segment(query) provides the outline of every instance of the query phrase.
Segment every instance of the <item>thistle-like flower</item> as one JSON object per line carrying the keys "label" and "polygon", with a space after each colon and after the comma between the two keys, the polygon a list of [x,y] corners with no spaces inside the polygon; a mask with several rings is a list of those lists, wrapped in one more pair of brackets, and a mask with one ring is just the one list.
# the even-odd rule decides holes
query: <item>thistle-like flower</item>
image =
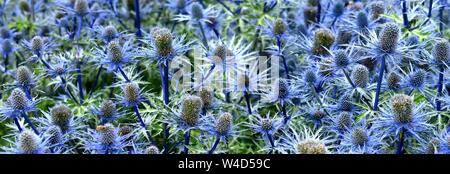
{"label": "thistle-like flower", "polygon": [[105,123],[112,121],[122,116],[120,112],[118,110],[115,103],[111,100],[106,100],[101,104],[99,108],[93,109],[94,113],[100,117],[100,120],[102,124]]}
{"label": "thistle-like flower", "polygon": [[366,88],[370,80],[369,72],[367,68],[368,67],[366,67],[362,65],[356,65],[353,70],[351,74],[351,79],[355,86],[361,88]]}
{"label": "thistle-like flower", "polygon": [[313,53],[311,54],[318,56],[323,55],[327,55],[328,53],[327,49],[330,49],[331,45],[334,43],[335,39],[335,38],[333,34],[330,30],[324,28],[320,28],[315,31],[314,40],[311,52]]}
{"label": "thistle-like flower", "polygon": [[304,126],[296,126],[298,127],[293,127],[291,131],[285,132],[280,145],[278,149],[281,153],[286,154],[329,154],[334,147],[332,144],[335,140],[330,136],[324,135],[321,128],[316,130],[312,130]]}
{"label": "thistle-like flower", "polygon": [[183,54],[190,49],[189,47],[192,42],[184,43],[184,36],[180,37],[174,37],[169,29],[156,27],[151,30],[150,36],[147,40],[150,47],[148,49],[144,47],[144,53],[161,64],[162,63],[166,64],[177,56],[179,56]]}
{"label": "thistle-like flower", "polygon": [[161,152],[158,148],[158,147],[151,145],[153,146],[150,146],[145,149],[144,154],[160,154]]}
{"label": "thistle-like flower", "polygon": [[128,107],[134,106],[138,106],[144,99],[142,95],[142,92],[138,85],[134,83],[127,83],[122,87],[122,91],[123,95],[119,97],[121,98],[120,104],[121,104]]}
{"label": "thistle-like flower", "polygon": [[250,122],[248,125],[248,127],[257,133],[261,134],[263,139],[266,143],[267,148],[272,149],[276,147],[276,141],[273,136],[276,132],[278,132],[283,124],[283,120],[276,116],[275,117],[271,117],[269,112],[265,116],[261,116],[258,114],[250,115]]}
{"label": "thistle-like flower", "polygon": [[383,114],[379,119],[374,126],[380,128],[384,131],[386,136],[390,134],[392,135],[398,136],[403,128],[406,137],[412,136],[416,139],[421,140],[422,138],[420,134],[428,129],[430,125],[427,122],[428,113],[421,112],[425,105],[423,103],[417,104],[417,105],[413,103],[413,98],[409,96],[402,94],[396,94],[390,98],[390,104],[384,109],[380,108]]}
{"label": "thistle-like flower", "polygon": [[33,74],[29,68],[25,66],[21,66],[17,68],[16,73],[15,82],[17,86],[23,88],[21,89],[29,90],[33,87],[35,86],[36,80],[33,76]]}
{"label": "thistle-like flower", "polygon": [[9,118],[13,119],[18,117],[31,111],[36,111],[35,102],[29,99],[23,91],[17,88],[15,88],[7,99],[0,111],[3,117],[4,116],[2,120]]}
{"label": "thistle-like flower", "polygon": [[47,50],[54,46],[53,45],[50,40],[44,38],[40,36],[35,36],[30,40],[32,41],[23,41],[24,46],[29,50],[36,56],[39,58],[45,54]]}
{"label": "thistle-like flower", "polygon": [[119,129],[114,126],[114,125],[108,123],[106,124],[97,126],[95,130],[89,130],[89,135],[90,136],[85,139],[84,140],[86,149],[97,153],[112,154],[120,153],[123,152],[123,148],[126,146],[125,141],[128,137],[126,136],[120,136],[119,133]]}
{"label": "thistle-like flower", "polygon": [[192,127],[197,125],[199,122],[199,120],[201,112],[203,105],[201,98],[196,96],[187,96],[183,101],[181,107],[181,113],[180,117],[183,122],[188,126]]}
{"label": "thistle-like flower", "polygon": [[15,139],[15,142],[8,140],[13,146],[14,147],[3,148],[4,151],[8,153],[23,154],[41,154],[46,153],[47,146],[46,148],[47,141],[42,139],[42,138],[31,131],[26,129],[19,134],[18,135]]}
{"label": "thistle-like flower", "polygon": [[440,39],[435,45],[432,51],[432,55],[434,59],[434,62],[438,64],[448,64],[450,60],[450,44],[447,40],[443,39]]}
{"label": "thistle-like flower", "polygon": [[50,112],[51,112],[51,120],[52,124],[57,126],[64,132],[68,131],[70,127],[70,122],[74,119],[71,117],[73,117],[71,109],[68,106],[64,105],[57,105],[52,108]]}
{"label": "thistle-like flower", "polygon": [[342,134],[341,149],[339,151],[349,153],[368,154],[372,154],[379,153],[380,148],[383,144],[382,140],[384,137],[380,132],[371,128],[366,128],[366,121],[364,120],[358,123],[353,127],[349,127],[347,132],[344,134]]}

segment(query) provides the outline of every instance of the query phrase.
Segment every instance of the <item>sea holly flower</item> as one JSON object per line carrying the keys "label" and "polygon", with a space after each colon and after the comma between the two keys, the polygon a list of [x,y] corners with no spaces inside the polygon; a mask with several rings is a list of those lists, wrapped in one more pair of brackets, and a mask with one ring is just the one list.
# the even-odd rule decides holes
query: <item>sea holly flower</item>
{"label": "sea holly flower", "polygon": [[382,140],[385,136],[380,132],[372,128],[367,128],[366,125],[367,121],[363,120],[352,127],[348,127],[346,133],[342,135],[342,140],[340,144],[341,148],[340,151],[346,153],[370,154],[374,154],[379,153],[382,146],[384,145]]}
{"label": "sea holly flower", "polygon": [[30,51],[39,59],[41,59],[43,55],[49,51],[49,50],[55,46],[52,42],[52,41],[47,38],[44,38],[40,36],[35,36],[29,41],[23,41],[23,43],[24,47]]}
{"label": "sea holly flower", "polygon": [[228,142],[228,138],[237,137],[239,132],[237,130],[239,123],[234,123],[234,118],[232,114],[225,112],[223,113],[222,113],[216,117],[211,116],[211,115],[207,116],[209,119],[205,125],[206,131],[210,134],[216,138],[215,142],[212,147],[209,151],[208,153],[211,154],[215,151],[219,144],[221,140],[225,142],[226,143]]}
{"label": "sea holly flower", "polygon": [[108,72],[123,71],[124,66],[129,63],[133,60],[136,54],[135,50],[134,49],[134,45],[130,41],[126,41],[123,45],[117,41],[112,41],[107,44],[106,48],[106,52],[100,49],[97,49],[96,54],[97,52],[96,61],[101,65],[105,65],[108,71]]}
{"label": "sea holly flower", "polygon": [[286,154],[329,154],[334,147],[333,143],[335,140],[329,135],[324,134],[322,129],[320,128],[316,130],[312,130],[304,126],[299,126],[295,127],[292,127],[290,131],[286,131],[283,136],[279,148],[277,148],[281,153]]}
{"label": "sea holly flower", "polygon": [[250,115],[250,121],[247,126],[251,129],[257,133],[262,135],[262,139],[263,139],[266,145],[266,149],[273,149],[277,146],[276,142],[277,142],[274,138],[274,134],[278,132],[281,128],[283,124],[283,120],[276,116],[272,117],[271,118],[270,113],[268,113],[264,116],[262,116],[258,114]]}
{"label": "sea holly flower", "polygon": [[19,131],[23,131],[18,121],[18,117],[24,117],[28,124],[30,124],[35,132],[35,133],[39,134],[39,133],[32,123],[28,116],[28,112],[36,111],[37,110],[36,105],[36,101],[29,99],[23,91],[17,88],[15,88],[7,99],[3,106],[0,110],[0,112],[2,115],[1,120],[9,119],[13,119]]}
{"label": "sea holly flower", "polygon": [[13,145],[11,146],[13,147],[2,147],[2,149],[7,153],[20,154],[40,154],[47,153],[47,140],[42,138],[42,137],[37,135],[31,131],[26,129],[20,133],[16,136],[14,142],[10,140],[6,140]]}
{"label": "sea holly flower", "polygon": [[124,142],[126,138],[129,138],[126,136],[120,136],[119,133],[119,129],[113,125],[108,123],[109,124],[102,125],[98,125],[95,130],[89,129],[88,132],[87,137],[82,140],[84,143],[86,149],[95,153],[104,154],[118,154],[123,152],[126,145]]}
{"label": "sea holly flower", "polygon": [[45,112],[43,112],[43,117],[35,118],[35,120],[40,124],[41,130],[42,128],[44,132],[46,128],[53,126],[56,126],[60,128],[61,132],[64,134],[71,134],[74,136],[80,134],[79,130],[80,130],[85,127],[81,124],[82,120],[82,119],[77,117],[73,115],[72,110],[72,109],[68,107],[69,106],[63,104],[59,104],[51,108],[49,113]]}
{"label": "sea holly flower", "polygon": [[123,115],[118,109],[115,103],[111,100],[104,100],[106,101],[102,102],[99,108],[96,108],[92,109],[94,114],[98,115],[100,119],[100,123],[102,124],[113,121],[123,116]]}
{"label": "sea holly flower", "polygon": [[428,130],[430,126],[427,122],[428,117],[429,113],[423,113],[424,104],[422,103],[416,105],[412,102],[414,101],[412,97],[402,94],[397,94],[391,97],[390,102],[386,108],[380,108],[383,114],[379,118],[374,125],[376,129],[377,128],[384,132],[383,134],[386,136],[391,135],[399,138],[399,143],[397,147],[397,153],[403,153],[403,148],[405,140],[409,139],[410,136],[420,141],[422,138],[420,134]]}
{"label": "sea holly flower", "polygon": [[167,64],[177,56],[181,56],[191,48],[189,48],[193,42],[185,42],[185,36],[178,37],[173,35],[168,29],[156,27],[157,28],[153,28],[146,40],[150,48],[143,48],[143,54],[144,54],[151,59],[156,61],[160,64]]}

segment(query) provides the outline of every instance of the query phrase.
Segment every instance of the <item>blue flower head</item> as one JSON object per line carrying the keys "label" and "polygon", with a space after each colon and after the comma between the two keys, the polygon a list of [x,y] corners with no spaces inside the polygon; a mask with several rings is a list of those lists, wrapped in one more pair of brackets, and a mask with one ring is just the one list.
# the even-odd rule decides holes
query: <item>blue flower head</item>
{"label": "blue flower head", "polygon": [[173,59],[177,56],[180,56],[190,49],[189,47],[192,42],[184,43],[184,37],[174,37],[169,29],[156,27],[152,29],[150,35],[147,39],[150,48],[144,48],[144,54],[160,63],[164,63],[165,64]]}
{"label": "blue flower head", "polygon": [[3,120],[7,118],[14,118],[18,117],[22,114],[26,114],[27,112],[34,111],[36,110],[35,103],[35,101],[33,101],[27,98],[26,94],[20,89],[19,88],[15,88],[11,93],[4,105],[1,109],[0,112],[3,117],[2,121]]}
{"label": "blue flower head", "polygon": [[334,147],[333,143],[336,139],[333,139],[331,135],[327,135],[322,132],[322,128],[317,129],[313,130],[305,126],[293,126],[290,130],[285,132],[282,138],[281,142],[280,147],[277,148],[281,153],[286,154],[329,154]]}
{"label": "blue flower head", "polygon": [[144,98],[142,95],[143,92],[142,91],[137,84],[130,82],[131,83],[127,83],[122,86],[122,91],[123,95],[118,97],[121,99],[120,104],[121,104],[127,107],[136,106],[138,106],[143,100],[144,102]]}
{"label": "blue flower head", "polygon": [[362,120],[352,127],[349,127],[347,131],[342,135],[341,147],[340,151],[348,153],[369,154],[374,154],[379,152],[380,148],[383,144],[382,140],[384,137],[380,131],[375,130],[372,128],[366,128],[366,121]]}
{"label": "blue flower head", "polygon": [[425,105],[423,103],[416,105],[412,102],[414,101],[412,97],[402,94],[396,94],[390,98],[390,102],[386,108],[387,109],[381,108],[380,109],[383,113],[376,122],[375,127],[381,129],[386,135],[393,135],[397,136],[403,128],[405,131],[406,129],[405,136],[412,136],[417,139],[421,141],[421,137],[419,134],[428,130],[430,126],[427,122],[428,117],[428,113],[421,112]]}
{"label": "blue flower head", "polygon": [[47,51],[54,46],[51,41],[47,38],[44,38],[40,36],[35,36],[30,40],[32,41],[23,41],[24,46],[34,54],[38,58],[39,58],[45,54],[46,52]]}
{"label": "blue flower head", "polygon": [[106,50],[106,55],[105,52],[99,49],[97,52],[98,53],[97,62],[102,65],[106,65],[107,67],[108,72],[110,72],[118,70],[119,68],[123,68],[125,64],[126,64],[133,60],[135,53],[133,49],[134,45],[131,45],[130,41],[125,42],[122,46],[118,41],[112,41],[108,43]]}
{"label": "blue flower head", "polygon": [[88,132],[88,137],[84,140],[85,142],[85,148],[88,150],[98,153],[103,153],[107,154],[110,153],[112,154],[121,153],[126,145],[125,140],[129,137],[125,136],[120,136],[119,133],[119,129],[117,128],[113,125],[108,123],[109,124],[101,125],[97,126],[95,130],[91,130],[91,128]]}
{"label": "blue flower head", "polygon": [[115,103],[111,100],[105,100],[100,106],[99,108],[94,108],[93,110],[94,114],[98,115],[100,119],[101,123],[105,123],[110,122],[116,119],[121,117],[123,115],[118,110]]}
{"label": "blue flower head", "polygon": [[13,147],[6,147],[8,148],[3,147],[3,150],[8,153],[23,154],[41,154],[46,153],[46,148],[47,140],[45,140],[41,137],[37,135],[33,132],[27,129],[23,131],[15,138],[15,142],[12,142],[9,140]]}

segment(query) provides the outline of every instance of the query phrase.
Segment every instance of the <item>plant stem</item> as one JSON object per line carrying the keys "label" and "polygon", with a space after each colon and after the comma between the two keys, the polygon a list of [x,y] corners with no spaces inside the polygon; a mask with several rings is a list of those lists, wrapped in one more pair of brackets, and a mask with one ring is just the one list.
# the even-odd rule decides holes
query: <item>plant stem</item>
{"label": "plant stem", "polygon": [[[68,92],[69,96],[70,97],[77,103],[78,106],[80,104],[76,99],[69,87],[66,85],[67,83],[65,79],[61,76],[59,76],[63,85],[64,86],[61,86],[66,93],[66,96]],[[66,88],[67,86],[67,90]]]}
{"label": "plant stem", "polygon": [[290,117],[288,116],[285,103],[281,104],[280,102],[281,108],[281,110],[284,118],[283,121],[283,125],[286,125],[290,119]]}
{"label": "plant stem", "polygon": [[445,0],[440,0],[441,4],[440,8],[439,9],[439,15],[438,13],[439,19],[439,30],[441,34],[442,35],[443,35],[444,29],[443,18],[443,14],[445,7],[444,2],[445,4]]}
{"label": "plant stem", "polygon": [[321,19],[321,7],[322,9],[320,1],[316,2],[318,3],[317,6],[317,11],[318,9],[316,17],[317,23],[320,23]]}
{"label": "plant stem", "polygon": [[287,79],[290,79],[288,66],[287,63],[286,59],[283,55],[281,50],[282,42],[281,44],[281,40],[278,36],[277,38],[277,41],[278,53],[282,60],[286,75]]}
{"label": "plant stem", "polygon": [[250,95],[245,89],[244,94],[244,96],[246,101],[247,109],[249,114],[252,114],[252,112],[250,100]]}
{"label": "plant stem", "polygon": [[[169,96],[168,79],[168,62],[163,62],[165,63],[159,63],[159,68],[161,81],[163,90],[163,94],[164,102],[165,106],[168,107],[169,100]],[[164,136],[163,140],[164,152],[162,153],[167,154],[168,152],[168,145],[169,129],[169,125],[166,123],[163,124]]]}
{"label": "plant stem", "polygon": [[144,130],[146,134],[149,139],[149,141],[153,144],[155,144],[155,141],[154,143],[153,139],[148,131],[147,132],[146,126],[143,120],[142,119],[141,114],[140,116],[139,110],[137,105],[136,105],[134,106],[133,107],[133,108],[137,116],[141,126]]}
{"label": "plant stem", "polygon": [[214,69],[216,65],[214,64],[213,64],[207,74],[204,79],[208,79]]}
{"label": "plant stem", "polygon": [[22,112],[22,115],[27,123],[31,126],[33,131],[38,135],[41,134],[39,132],[29,118],[29,117],[26,113]]}
{"label": "plant stem", "polygon": [[84,95],[82,83],[82,77],[81,66],[81,62],[78,62],[77,67],[77,71],[78,75],[77,76],[77,80],[79,92],[80,104],[83,104],[84,100]]}
{"label": "plant stem", "polygon": [[[349,75],[345,69],[342,69],[343,72],[348,82],[349,82],[353,89],[356,89],[357,88],[355,84],[354,84],[349,76]],[[363,95],[362,96],[363,101],[372,111],[373,109],[373,108],[368,99]]]}
{"label": "plant stem", "polygon": [[216,139],[214,143],[212,148],[211,149],[208,153],[209,154],[213,154],[218,145],[220,141],[220,137],[218,136],[216,136]]}
{"label": "plant stem", "polygon": [[135,27],[137,31],[136,32],[136,36],[138,37],[142,37],[141,27],[141,23],[140,10],[139,0],[134,0],[134,4],[135,14],[136,12],[135,17]]}
{"label": "plant stem", "polygon": [[272,135],[266,130],[266,135],[270,143],[272,148],[276,148],[275,147]]}
{"label": "plant stem", "polygon": [[118,71],[119,70],[121,74],[124,78],[126,81],[127,82],[129,83],[131,81],[129,79],[124,72],[121,67],[118,67]]}
{"label": "plant stem", "polygon": [[189,130],[185,133],[184,137],[185,139],[184,154],[188,154],[188,150],[190,150],[188,148],[190,140],[190,130]]}
{"label": "plant stem", "polygon": [[202,24],[199,20],[198,23],[202,36],[203,40],[202,38],[203,43],[208,51],[209,49],[209,47],[205,33],[205,32]]}
{"label": "plant stem", "polygon": [[80,39],[81,35],[81,33],[82,27],[83,19],[80,15],[77,19],[77,35],[76,33],[77,39]]}
{"label": "plant stem", "polygon": [[8,54],[3,54],[4,58],[4,72],[6,73],[7,72],[8,60]]}
{"label": "plant stem", "polygon": [[234,16],[235,15],[233,11],[221,0],[215,0],[220,4],[228,11]]}
{"label": "plant stem", "polygon": [[385,67],[385,57],[383,56],[381,60],[381,66],[379,72],[378,80],[377,84],[376,91],[375,99],[373,109],[374,107],[374,111],[377,111],[378,109],[379,96],[381,91],[381,85],[383,78],[384,71]]}
{"label": "plant stem", "polygon": [[401,128],[401,130],[399,134],[399,143],[397,147],[397,151],[396,154],[403,154],[404,139],[405,129],[406,128]]}
{"label": "plant stem", "polygon": [[99,77],[103,68],[103,65],[101,65],[98,70],[96,74],[96,79],[95,77],[94,83],[92,83],[90,91],[88,95],[88,98],[90,98],[92,94],[96,87],[99,80]]}
{"label": "plant stem", "polygon": [[436,109],[438,112],[441,111],[441,102],[439,98],[440,97],[444,94],[442,94],[443,88],[444,71],[444,69],[443,65],[440,65],[439,69],[440,67],[438,82],[437,93],[438,91],[438,98],[436,100]]}
{"label": "plant stem", "polygon": [[410,25],[409,27],[409,22],[407,14],[407,7],[406,0],[402,0],[402,9],[403,23],[405,28],[409,29]]}
{"label": "plant stem", "polygon": [[14,122],[17,127],[20,133],[21,131],[22,133],[22,129],[19,122],[17,117],[15,117],[14,120]]}

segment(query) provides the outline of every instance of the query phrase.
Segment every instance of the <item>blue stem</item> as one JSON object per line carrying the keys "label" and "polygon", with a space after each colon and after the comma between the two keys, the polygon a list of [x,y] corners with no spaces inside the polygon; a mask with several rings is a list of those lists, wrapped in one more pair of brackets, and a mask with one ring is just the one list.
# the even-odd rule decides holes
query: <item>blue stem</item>
{"label": "blue stem", "polygon": [[204,29],[202,24],[199,20],[198,23],[198,24],[200,28],[202,36],[203,40],[202,38],[203,43],[207,49],[208,50],[209,50],[209,46],[207,41]]}
{"label": "blue stem", "polygon": [[244,91],[244,96],[246,101],[247,109],[249,114],[252,114],[252,112],[250,100],[250,94],[246,91]]}
{"label": "blue stem", "polygon": [[87,98],[90,98],[93,92],[97,86],[98,80],[99,82],[99,77],[103,68],[103,65],[101,65],[98,70],[96,76],[95,81],[94,79],[94,83],[92,83],[90,91],[88,96],[90,96]]}
{"label": "blue stem", "polygon": [[228,11],[234,16],[235,15],[233,11],[221,0],[215,0],[220,4]]}
{"label": "blue stem", "polygon": [[133,108],[137,116],[141,126],[144,130],[146,134],[149,139],[149,140],[152,144],[156,144],[155,143],[153,140],[153,139],[148,131],[147,132],[146,126],[139,112],[138,106],[134,105],[136,106],[133,106]]}
{"label": "blue stem", "polygon": [[404,139],[405,133],[405,129],[403,128],[401,128],[401,130],[399,134],[399,143],[397,147],[397,151],[396,154],[403,154]]}
{"label": "blue stem", "polygon": [[407,7],[406,0],[402,0],[402,9],[403,23],[405,28],[409,29],[409,22],[407,14]]}
{"label": "blue stem", "polygon": [[39,132],[29,118],[29,117],[26,113],[22,112],[22,115],[27,123],[31,126],[33,131],[38,135],[41,134]]}
{"label": "blue stem", "polygon": [[79,92],[80,104],[83,104],[84,100],[84,95],[82,83],[82,75],[81,68],[81,64],[80,62],[76,65],[78,66],[77,71],[78,75],[77,76],[77,80]]}
{"label": "blue stem", "polygon": [[266,134],[272,148],[276,148],[275,147],[272,135],[267,131],[266,130]]}
{"label": "blue stem", "polygon": [[207,74],[204,79],[208,79],[214,69],[216,65],[214,64],[213,64]]}
{"label": "blue stem", "polygon": [[80,39],[81,35],[82,26],[83,20],[83,19],[80,15],[77,19],[77,32],[76,36],[77,34],[77,39]]}
{"label": "blue stem", "polygon": [[439,19],[439,30],[441,34],[442,35],[444,31],[443,17],[443,13],[445,8],[444,2],[445,4],[445,0],[440,0],[441,5],[439,9],[439,15],[438,13]]}
{"label": "blue stem", "polygon": [[385,67],[385,57],[383,56],[381,60],[381,66],[379,72],[378,80],[377,84],[376,91],[375,99],[373,109],[374,107],[374,111],[377,111],[378,109],[379,96],[381,91],[381,85],[383,78],[384,71]]}
{"label": "blue stem", "polygon": [[286,125],[288,122],[290,118],[287,113],[285,104],[281,104],[281,108],[283,115],[284,119],[283,120],[283,125]]}
{"label": "blue stem", "polygon": [[184,154],[188,154],[189,149],[188,148],[190,141],[190,130],[189,130],[185,133],[184,137],[185,139]]}
{"label": "blue stem", "polygon": [[[168,62],[164,62],[166,63],[160,63],[159,66],[160,76],[163,90],[163,94],[164,102],[165,106],[168,106],[169,101],[169,97],[168,80]],[[167,140],[169,136],[169,127],[167,123],[165,123],[163,124],[164,136],[163,140],[164,152],[162,153],[167,154],[169,149]]]}
{"label": "blue stem", "polygon": [[3,57],[4,55],[4,72],[6,73],[7,72],[8,60],[8,54],[4,54]]}
{"label": "blue stem", "polygon": [[[438,97],[441,97],[442,96],[443,86],[444,73],[444,69],[443,65],[440,65],[440,69],[438,83],[437,91],[438,93]],[[441,111],[441,102],[439,98],[437,98],[436,101],[436,109],[437,111]]]}
{"label": "blue stem", "polygon": [[429,18],[433,15],[432,14],[433,0],[429,0],[429,4],[428,13],[427,17]]}
{"label": "blue stem", "polygon": [[213,154],[218,145],[220,141],[220,137],[218,136],[216,136],[216,139],[214,143],[212,148],[211,149],[208,153],[209,154]]}
{"label": "blue stem", "polygon": [[63,85],[61,86],[62,88],[66,93],[67,94],[68,92],[69,97],[71,97],[77,104],[78,105],[80,104],[76,99],[71,90],[68,86],[66,90],[66,88],[67,84],[66,86],[67,83],[64,77],[60,76],[59,76]]}
{"label": "blue stem", "polygon": [[287,79],[290,79],[288,66],[287,63],[286,59],[283,55],[281,51],[281,47],[282,45],[281,40],[278,36],[277,39],[277,43],[278,49],[278,53],[282,60],[283,64]]}
{"label": "blue stem", "polygon": [[320,0],[317,5],[317,11],[318,9],[316,17],[317,23],[320,23],[321,19],[321,7],[322,9],[321,5]]}
{"label": "blue stem", "polygon": [[134,4],[135,14],[136,12],[135,16],[135,20],[136,36],[138,37],[142,37],[141,26],[141,22],[140,9],[139,0],[134,0]]}
{"label": "blue stem", "polygon": [[124,72],[121,67],[118,67],[118,69],[123,77],[125,78],[126,82],[130,82],[129,78],[128,78]]}
{"label": "blue stem", "polygon": [[21,131],[22,133],[22,129],[19,122],[17,117],[15,117],[14,120],[14,122],[17,127],[20,133]]}

